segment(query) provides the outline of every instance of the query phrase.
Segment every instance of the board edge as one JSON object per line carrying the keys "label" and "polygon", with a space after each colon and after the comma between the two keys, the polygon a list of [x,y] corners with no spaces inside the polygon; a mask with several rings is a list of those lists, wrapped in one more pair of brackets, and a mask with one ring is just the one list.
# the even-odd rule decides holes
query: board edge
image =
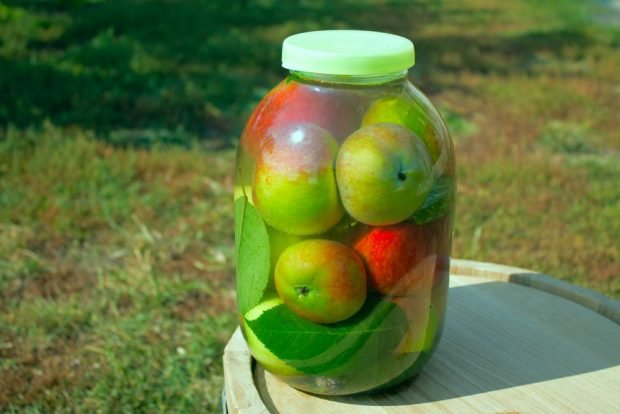
{"label": "board edge", "polygon": [[473,276],[492,279],[521,285],[546,292],[566,299],[581,305],[620,325],[620,301],[609,298],[604,295],[570,283],[545,274],[528,269],[498,264],[461,259],[451,259],[450,273],[465,276]]}

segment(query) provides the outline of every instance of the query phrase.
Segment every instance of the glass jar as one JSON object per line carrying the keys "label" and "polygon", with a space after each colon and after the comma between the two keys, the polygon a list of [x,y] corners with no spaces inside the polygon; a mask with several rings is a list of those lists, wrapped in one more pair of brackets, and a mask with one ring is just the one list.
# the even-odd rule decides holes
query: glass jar
{"label": "glass jar", "polygon": [[407,79],[407,71],[414,63],[413,43],[399,36],[368,31],[323,31],[298,34],[285,40],[283,47],[283,65],[291,73],[262,99],[246,124],[237,153],[235,192],[235,226],[237,261],[237,296],[241,328],[254,358],[268,371],[295,388],[318,394],[343,395],[382,389],[416,376],[436,348],[441,334],[446,309],[455,190],[454,150],[446,127],[434,105]]}

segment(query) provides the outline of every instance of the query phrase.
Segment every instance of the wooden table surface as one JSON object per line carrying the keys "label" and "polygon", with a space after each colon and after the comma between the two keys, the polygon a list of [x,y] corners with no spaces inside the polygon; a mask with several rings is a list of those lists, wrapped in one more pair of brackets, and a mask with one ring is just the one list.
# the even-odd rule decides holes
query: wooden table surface
{"label": "wooden table surface", "polygon": [[477,262],[455,260],[452,265],[446,324],[440,344],[435,354],[417,378],[391,391],[363,396],[333,397],[319,397],[296,390],[282,383],[258,366],[253,369],[252,359],[240,331],[235,332],[225,351],[224,362],[227,402],[229,413],[323,413],[327,414],[428,413],[620,413],[620,304],[599,294],[523,269]]}

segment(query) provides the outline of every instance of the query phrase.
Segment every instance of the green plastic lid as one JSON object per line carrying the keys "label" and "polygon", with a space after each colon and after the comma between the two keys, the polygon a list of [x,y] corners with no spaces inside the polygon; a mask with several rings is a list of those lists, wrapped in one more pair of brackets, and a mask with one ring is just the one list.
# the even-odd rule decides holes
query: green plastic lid
{"label": "green plastic lid", "polygon": [[282,67],[292,70],[324,74],[343,75],[377,75],[404,71],[413,66],[415,61],[414,45],[411,41],[403,37],[386,33],[356,30],[325,30],[296,34],[285,39],[283,43],[282,56]]}

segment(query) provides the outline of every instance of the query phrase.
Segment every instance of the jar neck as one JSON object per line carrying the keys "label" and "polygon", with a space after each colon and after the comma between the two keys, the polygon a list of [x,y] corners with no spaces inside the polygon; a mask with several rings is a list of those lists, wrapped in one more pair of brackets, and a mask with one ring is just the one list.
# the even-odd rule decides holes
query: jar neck
{"label": "jar neck", "polygon": [[407,70],[403,71],[376,75],[341,75],[316,73],[291,70],[291,76],[301,80],[325,83],[342,84],[351,85],[368,86],[388,83],[405,79],[407,75]]}

